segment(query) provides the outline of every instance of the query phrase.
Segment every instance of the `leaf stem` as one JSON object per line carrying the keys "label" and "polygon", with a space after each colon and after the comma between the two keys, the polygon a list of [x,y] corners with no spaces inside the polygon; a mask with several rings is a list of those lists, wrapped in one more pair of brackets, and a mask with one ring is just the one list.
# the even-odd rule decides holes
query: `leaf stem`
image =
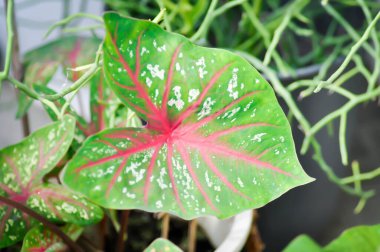
{"label": "leaf stem", "polygon": [[213,16],[212,14],[214,11],[218,2],[218,0],[212,0],[209,6],[209,8],[203,21],[196,33],[189,39],[193,42],[194,42],[201,38],[205,36],[206,32],[208,29],[210,25],[213,18]]}
{"label": "leaf stem", "polygon": [[79,252],[83,252],[83,250],[68,236],[59,228],[44,217],[29,208],[18,202],[12,200],[0,195],[0,201],[6,204],[7,205],[19,210],[33,218],[37,220],[49,229],[58,236],[70,247],[72,251]]}
{"label": "leaf stem", "polygon": [[159,13],[158,14],[152,21],[152,22],[157,24],[163,20],[166,10],[165,8],[161,8]]}
{"label": "leaf stem", "polygon": [[170,215],[168,213],[164,213],[163,217],[162,218],[162,226],[161,237],[165,239],[168,239],[170,224]]}
{"label": "leaf stem", "polygon": [[125,249],[125,242],[127,238],[127,232],[128,222],[130,211],[128,210],[122,210],[121,213],[121,219],[120,221],[121,225],[118,236],[116,250],[118,252],[123,252]]}
{"label": "leaf stem", "polygon": [[195,252],[196,250],[196,243],[197,225],[197,221],[196,219],[189,221],[189,235],[188,248],[188,252]]}

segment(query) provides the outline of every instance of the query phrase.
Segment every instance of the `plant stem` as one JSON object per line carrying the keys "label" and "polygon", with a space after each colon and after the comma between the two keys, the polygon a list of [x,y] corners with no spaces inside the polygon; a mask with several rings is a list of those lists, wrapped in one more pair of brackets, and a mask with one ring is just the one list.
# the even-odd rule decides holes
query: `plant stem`
{"label": "plant stem", "polygon": [[197,227],[197,221],[196,219],[189,221],[189,230],[188,228],[189,235],[188,252],[195,252],[196,250],[196,245]]}
{"label": "plant stem", "polygon": [[127,238],[127,230],[128,222],[130,211],[128,210],[122,210],[121,213],[121,221],[120,219],[121,226],[119,231],[116,249],[117,252],[124,252],[125,248],[125,242]]}
{"label": "plant stem", "polygon": [[261,252],[264,250],[265,246],[262,240],[257,226],[258,214],[257,210],[252,210],[253,220],[249,236],[247,242],[247,247],[248,251],[257,252]]}
{"label": "plant stem", "polygon": [[212,0],[210,4],[209,8],[203,21],[201,25],[197,31],[190,39],[193,43],[194,42],[203,37],[204,37],[208,29],[213,18],[213,16],[212,14],[214,11],[218,2],[218,0]]}
{"label": "plant stem", "polygon": [[7,47],[6,52],[4,69],[0,74],[0,87],[1,89],[1,84],[4,79],[9,75],[11,63],[12,54],[14,38],[13,25],[14,1],[12,0],[4,0],[5,6],[7,6],[6,22],[7,24]]}
{"label": "plant stem", "polygon": [[74,14],[69,16],[64,19],[57,22],[50,27],[44,36],[44,38],[47,38],[51,33],[54,30],[58,27],[62,26],[64,27],[73,20],[79,18],[87,18],[92,19],[99,22],[103,23],[103,19],[100,17],[99,16],[88,13],[76,13]]}
{"label": "plant stem", "polygon": [[369,172],[363,173],[357,175],[344,178],[341,179],[341,183],[344,184],[348,184],[356,182],[354,181],[370,180],[375,178],[379,176],[380,176],[380,167],[376,169]]}
{"label": "plant stem", "polygon": [[354,107],[359,104],[372,99],[380,95],[380,87],[376,89],[369,93],[364,93],[360,95],[358,95],[354,98],[349,101],[338,109],[325,116],[306,132],[306,136],[303,143],[301,150],[302,154],[306,153],[307,150],[310,143],[310,138],[314,135],[329,122],[342,115],[347,113]]}
{"label": "plant stem", "polygon": [[9,206],[19,210],[40,222],[63,240],[68,246],[72,251],[79,252],[83,252],[83,250],[68,236],[59,228],[44,217],[37,213],[20,203],[7,198],[3,196],[0,196],[0,202],[2,202]]}
{"label": "plant stem", "polygon": [[161,8],[159,13],[158,14],[152,21],[154,23],[158,24],[159,22],[163,20],[166,10],[165,8]]}
{"label": "plant stem", "polygon": [[[376,16],[368,26],[364,33],[358,41],[351,48],[348,54],[343,62],[337,70],[327,79],[326,83],[331,83],[335,81],[343,72],[346,68],[350,62],[353,56],[362,46],[364,42],[368,39],[370,34],[372,30],[375,26],[377,22],[380,18],[380,11],[379,11]],[[316,92],[320,91],[321,87],[316,87],[318,88],[314,91]]]}
{"label": "plant stem", "polygon": [[347,150],[346,137],[347,119],[347,114],[345,113],[343,114],[342,114],[340,118],[339,133],[339,143],[341,156],[342,164],[346,166],[348,163],[348,157]]}
{"label": "plant stem", "polygon": [[170,224],[170,215],[166,213],[165,213],[162,218],[163,218],[162,221],[162,226],[161,237],[167,239],[168,239]]}
{"label": "plant stem", "polygon": [[[13,9],[11,14],[12,18],[12,22],[13,42],[12,51],[11,56],[12,54],[11,62],[12,66],[13,74],[17,80],[22,81],[24,75],[24,71],[23,66],[20,60],[20,56],[19,49],[20,48],[19,43],[17,28],[16,20],[15,16],[15,12],[14,8],[11,9]],[[27,111],[22,117],[21,121],[22,125],[23,134],[24,138],[30,134],[30,128],[28,116],[28,115]],[[10,3],[9,1],[5,1],[5,6],[9,5]],[[18,98],[19,94],[19,93],[16,89],[16,95]]]}

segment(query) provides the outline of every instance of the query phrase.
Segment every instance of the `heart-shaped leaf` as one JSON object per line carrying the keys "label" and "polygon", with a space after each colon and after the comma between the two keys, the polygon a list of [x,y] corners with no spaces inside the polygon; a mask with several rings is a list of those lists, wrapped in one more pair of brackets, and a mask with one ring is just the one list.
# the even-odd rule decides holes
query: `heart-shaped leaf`
{"label": "heart-shaped leaf", "polygon": [[166,32],[152,22],[122,17],[115,13],[109,13],[104,16],[107,33],[104,46],[104,70],[105,76],[118,97],[148,124],[144,129],[113,129],[104,131],[89,138],[64,170],[63,182],[74,190],[81,192],[104,207],[124,209],[137,208],[152,212],[161,211],[170,212],[186,219],[207,215],[214,215],[220,218],[226,218],[248,209],[260,207],[273,200],[292,188],[312,181],[301,168],[296,155],[289,124],[276,99],[273,90],[252,66],[240,57],[225,50],[206,48],[195,45],[182,36]]}
{"label": "heart-shaped leaf", "polygon": [[[25,235],[21,252],[49,252],[68,251],[68,247],[62,240],[62,239],[48,229],[41,225],[38,225],[32,229]],[[68,224],[60,229],[69,236],[72,240],[76,241],[83,231],[82,227],[71,224]]]}
{"label": "heart-shaped leaf", "polygon": [[[71,36],[67,37],[62,37],[27,53],[24,58],[25,77],[24,82],[31,88],[36,85],[46,86],[51,80],[57,71],[61,66],[66,77],[72,81],[76,81],[81,76],[82,72],[68,70],[68,68],[75,68],[79,66],[89,64],[93,62],[95,58],[95,53],[101,41],[100,39],[93,37],[78,37]],[[17,115],[18,118],[24,115],[34,101],[22,92],[19,94],[19,105]]]}
{"label": "heart-shaped leaf", "polygon": [[143,251],[146,252],[181,252],[183,251],[174,244],[168,240],[161,238],[159,238],[155,240]]}
{"label": "heart-shaped leaf", "polygon": [[[0,195],[8,197],[12,200],[28,206],[35,209],[48,218],[55,220],[66,221],[79,224],[86,224],[98,221],[102,218],[102,211],[96,206],[89,203],[76,193],[71,192],[59,185],[42,185],[42,178],[53,169],[63,157],[66,153],[73,139],[75,124],[75,119],[67,115],[62,119],[36,131],[19,143],[8,147],[0,151]],[[27,229],[31,227],[30,217],[23,213],[19,210],[4,204],[0,202],[0,247],[4,247],[12,244],[22,239]],[[70,209],[78,210],[79,207],[83,208],[78,215],[75,211],[69,218],[65,213]],[[61,210],[57,207],[63,208],[64,200],[67,207]],[[46,204],[47,208],[43,208],[42,203]]]}

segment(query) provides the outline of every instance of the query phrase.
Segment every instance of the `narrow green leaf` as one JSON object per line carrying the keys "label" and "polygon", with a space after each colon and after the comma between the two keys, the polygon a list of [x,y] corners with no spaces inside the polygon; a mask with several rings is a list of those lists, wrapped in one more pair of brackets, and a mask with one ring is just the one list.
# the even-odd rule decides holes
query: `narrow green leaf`
{"label": "narrow green leaf", "polygon": [[273,90],[263,77],[244,59],[225,50],[206,48],[195,45],[182,36],[166,32],[159,26],[151,22],[122,17],[115,13],[107,13],[104,17],[107,33],[103,48],[104,72],[107,82],[121,101],[148,124],[142,129],[123,128],[103,131],[87,139],[74,157],[64,169],[62,180],[69,187],[84,194],[97,203],[107,208],[122,209],[136,208],[153,212],[169,212],[186,219],[207,215],[227,218],[248,209],[260,207],[277,198],[290,189],[311,182],[312,178],[308,177],[298,162],[289,124],[277,101]]}
{"label": "narrow green leaf", "polygon": [[[38,251],[51,252],[64,251],[68,251],[68,247],[62,240],[62,239],[48,229],[41,225],[38,225],[29,231],[26,235],[24,239],[22,247],[21,252],[34,252]],[[73,241],[77,240],[83,231],[83,228],[72,224],[62,226],[62,231],[68,235]]]}
{"label": "narrow green leaf", "polygon": [[161,238],[159,238],[155,240],[143,251],[146,252],[182,252],[182,250],[174,244],[168,240]]}

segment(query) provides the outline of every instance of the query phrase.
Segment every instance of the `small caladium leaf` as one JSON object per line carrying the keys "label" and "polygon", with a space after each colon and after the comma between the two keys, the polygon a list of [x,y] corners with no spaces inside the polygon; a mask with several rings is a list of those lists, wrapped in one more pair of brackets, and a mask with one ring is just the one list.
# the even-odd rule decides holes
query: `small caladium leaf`
{"label": "small caladium leaf", "polygon": [[[62,121],[58,121],[36,131],[19,143],[5,148],[0,151],[0,194],[20,203],[25,204],[32,193],[34,187],[42,182],[42,177],[54,168],[57,163],[61,160],[72,142],[75,120],[69,116],[65,116]],[[18,210],[8,206],[0,202],[0,247],[8,246],[22,239],[30,224],[29,217]]]}
{"label": "small caladium leaf", "polygon": [[143,251],[146,252],[182,252],[182,250],[174,244],[168,240],[161,238],[159,238],[155,240]]}
{"label": "small caladium leaf", "polygon": [[136,208],[154,212],[161,211],[170,212],[186,219],[209,215],[226,218],[248,209],[260,207],[277,198],[290,189],[314,180],[305,174],[297,159],[289,124],[278,103],[271,87],[250,64],[240,57],[225,50],[206,48],[195,45],[182,36],[166,32],[152,22],[122,17],[115,13],[107,13],[104,17],[107,33],[104,45],[104,74],[111,87],[119,98],[148,124],[142,129],[123,128],[103,131],[87,139],[81,148],[65,168],[62,179],[67,186],[84,194],[100,205],[109,208],[127,209]]}
{"label": "small caladium leaf", "polygon": [[[101,40],[94,37],[76,37],[71,36],[67,37],[63,37],[56,40],[31,51],[26,54],[24,58],[25,79],[24,81],[28,86],[32,88],[37,85],[46,86],[50,81],[60,67],[62,68],[65,76],[71,81],[76,81],[82,74],[82,72],[69,70],[77,67],[91,63],[94,61],[96,52]],[[17,118],[23,116],[30,106],[33,100],[28,97],[24,93],[20,93],[19,100],[19,106],[17,114]]]}
{"label": "small caladium leaf", "polygon": [[[69,251],[69,249],[59,236],[52,232],[48,229],[41,225],[38,225],[29,231],[24,238],[22,247],[21,252],[48,252]],[[73,241],[77,240],[83,231],[83,227],[77,226],[72,224],[68,224],[61,228],[63,232],[67,234]]]}
{"label": "small caladium leaf", "polygon": [[100,221],[103,216],[102,210],[96,205],[90,202],[85,198],[59,185],[51,184],[44,184],[34,188],[31,195],[26,203],[30,208],[51,220],[56,221],[63,221],[68,223],[72,223],[83,226],[91,224]]}

